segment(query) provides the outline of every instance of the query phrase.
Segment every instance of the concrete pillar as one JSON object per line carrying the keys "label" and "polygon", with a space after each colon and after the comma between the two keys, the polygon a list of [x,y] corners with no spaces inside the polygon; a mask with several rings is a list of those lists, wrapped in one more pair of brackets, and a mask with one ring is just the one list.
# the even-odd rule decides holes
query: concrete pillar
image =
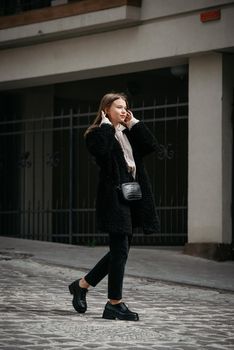
{"label": "concrete pillar", "polygon": [[234,84],[234,80],[229,71],[231,64],[230,59],[226,59],[221,53],[211,53],[201,56],[191,57],[189,64],[189,160],[188,193],[188,243],[185,247],[186,253],[220,259],[225,259],[226,254],[230,255],[230,245],[232,238],[231,195],[232,182],[231,167],[232,137],[231,111],[232,103],[232,91]]}

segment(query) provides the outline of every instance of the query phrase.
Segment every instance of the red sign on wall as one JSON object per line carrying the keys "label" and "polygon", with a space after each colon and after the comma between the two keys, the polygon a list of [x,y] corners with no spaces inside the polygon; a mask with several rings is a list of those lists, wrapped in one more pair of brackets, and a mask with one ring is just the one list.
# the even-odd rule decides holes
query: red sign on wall
{"label": "red sign on wall", "polygon": [[200,14],[200,19],[202,23],[210,21],[219,20],[221,19],[221,11],[220,9],[216,9],[216,10],[207,11]]}

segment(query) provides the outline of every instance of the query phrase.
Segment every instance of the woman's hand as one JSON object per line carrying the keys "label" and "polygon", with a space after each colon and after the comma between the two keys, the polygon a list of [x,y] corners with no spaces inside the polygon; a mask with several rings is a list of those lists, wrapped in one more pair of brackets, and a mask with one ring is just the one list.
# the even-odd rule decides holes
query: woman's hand
{"label": "woman's hand", "polygon": [[129,110],[127,110],[127,115],[124,121],[125,126],[129,129],[131,129],[132,126],[139,122],[139,120],[134,117],[132,112]]}

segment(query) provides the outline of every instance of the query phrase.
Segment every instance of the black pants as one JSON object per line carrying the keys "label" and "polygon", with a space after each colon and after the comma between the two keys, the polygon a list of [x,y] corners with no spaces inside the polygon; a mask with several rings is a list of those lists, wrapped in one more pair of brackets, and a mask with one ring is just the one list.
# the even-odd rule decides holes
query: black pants
{"label": "black pants", "polygon": [[125,267],[128,256],[129,249],[131,244],[132,236],[115,234],[109,234],[109,246],[110,250],[93,268],[85,277],[85,279],[92,287],[96,286],[108,273],[108,298],[118,300],[122,299],[122,290],[124,274]]}

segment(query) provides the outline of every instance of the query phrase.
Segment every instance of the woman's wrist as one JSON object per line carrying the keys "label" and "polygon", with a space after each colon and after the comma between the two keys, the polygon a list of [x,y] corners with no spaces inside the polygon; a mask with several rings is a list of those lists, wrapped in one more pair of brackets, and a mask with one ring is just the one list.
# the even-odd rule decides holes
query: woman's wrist
{"label": "woman's wrist", "polygon": [[127,126],[129,130],[136,124],[140,121],[134,117],[132,117],[130,121],[129,121]]}

